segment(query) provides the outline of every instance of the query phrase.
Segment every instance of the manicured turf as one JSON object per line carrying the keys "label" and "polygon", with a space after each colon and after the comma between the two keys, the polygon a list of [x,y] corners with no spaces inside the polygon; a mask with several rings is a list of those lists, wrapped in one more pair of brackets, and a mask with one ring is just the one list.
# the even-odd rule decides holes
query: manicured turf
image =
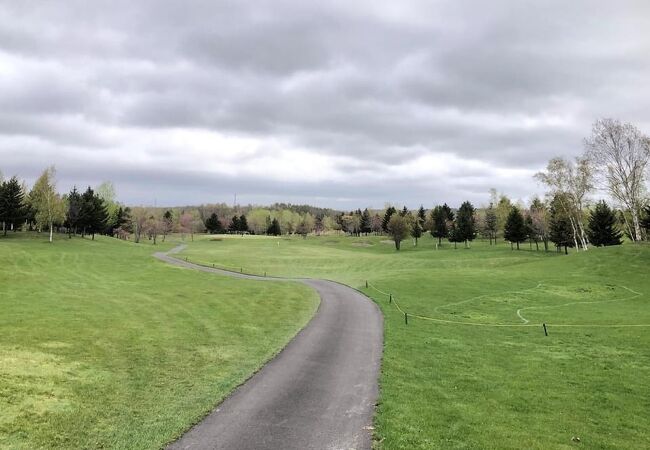
{"label": "manicured turf", "polygon": [[178,436],[287,343],[314,313],[319,300],[313,291],[295,283],[266,283],[238,280],[171,267],[150,257],[153,252],[167,246],[136,245],[107,238],[88,239],[59,237],[51,246],[44,236],[11,235],[0,240],[0,448],[20,449],[49,448],[158,448]]}
{"label": "manicured turf", "polygon": [[[436,251],[431,237],[421,240],[418,249],[405,242],[400,254],[382,237],[351,238],[340,236],[281,239],[250,237],[208,237],[193,244],[183,253],[193,261],[261,274],[322,277],[342,281],[367,293],[377,301],[385,314],[385,349],[381,380],[381,400],[376,418],[378,446],[385,449],[512,448],[650,448],[650,328],[628,325],[650,325],[650,246],[628,244],[566,256],[527,250],[511,251],[508,245],[491,246],[478,241],[468,250],[447,245]],[[393,293],[399,307],[413,315],[405,326],[403,314],[377,290],[364,288],[366,279],[380,291]],[[548,323],[549,337],[545,337],[540,323]],[[414,314],[432,319],[417,319]]]}

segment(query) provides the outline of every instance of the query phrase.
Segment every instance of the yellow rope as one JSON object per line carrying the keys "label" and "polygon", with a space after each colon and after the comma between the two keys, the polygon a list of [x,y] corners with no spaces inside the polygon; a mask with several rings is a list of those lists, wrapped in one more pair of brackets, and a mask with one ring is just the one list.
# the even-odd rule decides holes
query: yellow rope
{"label": "yellow rope", "polygon": [[[542,326],[542,323],[508,324],[492,324],[472,322],[458,321],[436,318],[415,314],[407,313],[399,306],[396,297],[379,289],[370,283],[368,283],[368,287],[373,289],[379,293],[387,296],[392,297],[392,302],[395,306],[397,310],[403,314],[413,318],[440,323],[462,325],[488,327],[507,327],[511,328],[534,327]],[[645,327],[650,327],[650,324],[554,324],[546,323],[546,327],[562,327],[566,328],[571,327],[608,328],[621,328],[634,327],[638,328]],[[642,294],[625,287],[624,288],[638,294],[637,296]]]}

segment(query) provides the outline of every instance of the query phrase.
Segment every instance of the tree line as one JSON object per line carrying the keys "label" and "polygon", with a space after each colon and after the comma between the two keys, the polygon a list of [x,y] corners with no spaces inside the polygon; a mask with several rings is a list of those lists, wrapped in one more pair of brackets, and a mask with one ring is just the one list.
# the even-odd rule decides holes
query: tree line
{"label": "tree line", "polygon": [[[88,187],[82,192],[75,187],[68,193],[61,196],[57,191],[54,167],[47,168],[36,181],[31,190],[15,176],[5,181],[0,174],[0,218],[3,234],[20,229],[48,231],[51,241],[54,230],[66,232],[68,236],[104,234],[138,242],[144,237],[154,242],[174,232],[192,236],[196,233],[300,234],[345,233],[352,235],[385,234],[393,238],[397,251],[405,238],[412,237],[415,246],[423,233],[430,233],[440,247],[446,241],[467,247],[479,235],[494,245],[500,237],[519,250],[522,242],[548,251],[550,242],[558,249],[587,249],[589,245],[616,245],[624,235],[634,242],[647,239],[650,226],[650,206],[645,188],[650,150],[650,140],[632,125],[609,119],[601,119],[594,124],[591,136],[584,141],[585,153],[574,160],[554,157],[535,178],[547,188],[546,199],[534,198],[527,207],[491,189],[489,205],[478,209],[467,200],[453,210],[446,202],[427,210],[422,206],[414,211],[388,206],[382,210],[362,209],[346,212],[309,206],[278,203],[268,207],[216,204],[177,208],[126,207],[116,201],[113,185],[108,181],[95,188]],[[605,190],[615,203],[613,208],[603,201],[589,205],[590,196],[598,188]]]}

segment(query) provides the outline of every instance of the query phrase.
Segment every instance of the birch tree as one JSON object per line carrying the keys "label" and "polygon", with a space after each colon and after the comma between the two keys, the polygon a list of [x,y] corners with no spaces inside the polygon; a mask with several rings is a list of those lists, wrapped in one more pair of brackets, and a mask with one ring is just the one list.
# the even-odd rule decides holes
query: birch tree
{"label": "birch tree", "polygon": [[593,190],[593,173],[591,163],[587,158],[579,157],[572,162],[562,158],[554,158],[549,161],[546,171],[537,173],[535,177],[549,188],[551,196],[557,198],[562,211],[568,219],[572,230],[573,238],[576,249],[580,247],[584,250],[588,250],[588,241],[585,229],[583,213],[587,194]]}
{"label": "birch tree", "polygon": [[601,119],[594,124],[591,137],[585,140],[587,155],[597,169],[599,180],[608,191],[610,195],[624,207],[630,214],[632,223],[631,227],[633,240],[638,241],[642,239],[640,220],[640,213],[644,205],[645,183],[645,173],[650,157],[650,139],[641,133],[634,125],[611,119]]}
{"label": "birch tree", "polygon": [[49,227],[49,243],[53,241],[53,225],[65,221],[65,206],[61,196],[56,192],[55,169],[53,165],[45,170],[37,180],[30,194],[30,202],[35,211],[35,218],[37,226],[41,229]]}

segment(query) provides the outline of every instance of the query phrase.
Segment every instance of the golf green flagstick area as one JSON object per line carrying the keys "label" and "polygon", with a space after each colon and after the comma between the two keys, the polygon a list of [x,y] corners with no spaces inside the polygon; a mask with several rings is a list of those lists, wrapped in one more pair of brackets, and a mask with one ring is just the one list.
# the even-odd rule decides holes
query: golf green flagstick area
{"label": "golf green flagstick area", "polygon": [[171,248],[175,244],[139,245],[98,236],[94,240],[56,235],[54,244],[48,244],[44,235],[12,234],[0,241],[0,448],[13,449],[57,448],[105,448],[156,449],[175,439],[214,408],[216,404],[282,348],[309,321],[319,304],[315,291],[295,283],[264,283],[226,278],[174,267],[151,258],[153,252]]}
{"label": "golf green flagstick area", "polygon": [[[421,239],[417,248],[405,241],[399,254],[385,237],[351,237],[267,238],[247,236],[196,240],[180,255],[198,263],[271,276],[306,276],[339,280],[371,296],[381,306],[385,319],[385,344],[375,429],[376,447],[386,449],[476,448],[513,449],[582,448],[601,449],[650,447],[650,285],[649,275],[650,247],[644,243],[602,248],[567,255],[532,251],[526,245],[518,252],[502,242],[495,246],[475,241],[469,250],[446,243],[437,251],[431,237]],[[410,315],[406,325],[403,311]],[[541,324],[547,323],[547,337]]]}

